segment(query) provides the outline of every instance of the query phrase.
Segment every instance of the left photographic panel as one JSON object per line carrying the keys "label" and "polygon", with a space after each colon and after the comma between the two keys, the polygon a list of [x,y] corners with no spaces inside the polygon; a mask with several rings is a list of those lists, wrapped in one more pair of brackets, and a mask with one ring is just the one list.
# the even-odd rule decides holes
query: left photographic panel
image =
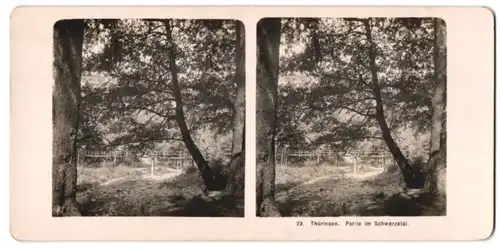
{"label": "left photographic panel", "polygon": [[244,217],[245,111],[244,25],[236,20],[182,19],[70,19],[57,21],[53,28],[53,113],[52,216],[155,216]]}

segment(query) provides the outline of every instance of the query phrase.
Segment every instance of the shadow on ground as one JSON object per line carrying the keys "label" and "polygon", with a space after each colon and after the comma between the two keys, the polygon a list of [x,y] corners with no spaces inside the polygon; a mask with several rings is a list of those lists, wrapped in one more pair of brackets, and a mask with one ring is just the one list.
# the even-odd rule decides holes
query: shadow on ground
{"label": "shadow on ground", "polygon": [[153,180],[149,178],[126,178],[115,183],[111,184],[90,186],[86,184],[81,185],[77,194],[77,199],[80,204],[82,215],[87,216],[176,216],[211,217],[243,217],[244,213],[244,207],[243,198],[238,198],[217,193],[206,193],[203,189],[203,183],[197,173],[187,173],[165,180]]}
{"label": "shadow on ground", "polygon": [[334,177],[309,184],[288,187],[283,185],[280,189],[287,189],[287,193],[282,191],[277,193],[277,199],[282,216],[438,216],[446,214],[446,201],[445,196],[434,197],[418,192],[407,192],[404,188],[404,183],[398,173],[394,172],[387,172],[372,177],[361,180],[356,178],[338,177]]}
{"label": "shadow on ground", "polygon": [[206,196],[196,196],[190,199],[178,201],[175,204],[171,204],[169,200],[162,204],[158,204],[150,208],[150,213],[146,215],[163,216],[208,217],[243,217],[242,211],[244,206],[243,199],[235,199],[231,196],[223,196],[216,198],[210,198]]}

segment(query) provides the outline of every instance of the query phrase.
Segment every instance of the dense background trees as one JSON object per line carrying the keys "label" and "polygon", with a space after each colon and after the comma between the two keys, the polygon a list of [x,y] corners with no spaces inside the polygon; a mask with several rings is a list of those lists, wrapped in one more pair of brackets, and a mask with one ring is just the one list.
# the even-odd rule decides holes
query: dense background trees
{"label": "dense background trees", "polygon": [[[74,145],[73,156],[77,149],[122,149],[126,146],[130,150],[142,152],[159,147],[189,151],[209,190],[224,190],[229,171],[243,174],[244,170],[226,168],[230,158],[225,152],[243,153],[244,105],[244,94],[240,94],[244,86],[244,31],[242,25],[236,21],[224,20],[159,20],[131,19],[113,20],[80,20],[80,29],[65,36],[54,36],[54,42],[60,46],[71,45],[55,51],[55,65],[70,67],[64,71],[56,67],[54,98],[55,104],[71,94],[64,91],[62,83],[71,81],[75,88],[73,93],[79,97],[80,75],[82,75],[81,101],[72,97],[71,113],[81,113],[70,117],[71,121],[79,119],[80,128],[73,126]],[[62,127],[56,128],[54,134],[66,135],[60,139],[68,139],[66,132],[59,132]],[[56,124],[62,120],[59,113],[53,116]],[[231,180],[231,184],[242,184],[240,175],[237,180]],[[60,73],[67,73],[66,78],[57,78]],[[67,150],[68,144],[59,144]],[[243,163],[231,163],[237,167]],[[70,167],[76,171],[76,165]],[[238,189],[243,187],[232,185]]]}

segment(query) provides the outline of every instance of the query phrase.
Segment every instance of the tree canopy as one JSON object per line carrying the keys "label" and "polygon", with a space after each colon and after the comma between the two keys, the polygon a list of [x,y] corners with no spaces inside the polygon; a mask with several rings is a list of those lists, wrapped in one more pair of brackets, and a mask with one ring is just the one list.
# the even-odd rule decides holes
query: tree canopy
{"label": "tree canopy", "polygon": [[[316,148],[324,146],[335,149],[348,149],[369,143],[379,148],[384,148],[382,131],[377,122],[376,113],[376,97],[375,92],[379,89],[383,105],[383,113],[389,129],[396,140],[403,145],[411,143],[418,146],[410,151],[415,156],[426,155],[431,121],[431,102],[434,85],[433,39],[434,35],[433,19],[411,18],[381,18],[359,19],[353,18],[335,19],[282,18],[282,33],[280,55],[279,108],[278,143],[291,147],[304,148]],[[374,85],[370,57],[375,59],[377,80]],[[372,43],[374,48],[372,56],[371,51]]]}
{"label": "tree canopy", "polygon": [[[93,149],[114,148],[126,145],[131,149],[143,150],[156,148],[160,142],[179,143],[178,148],[183,147],[181,133],[176,122],[175,113],[176,101],[169,62],[171,58],[168,52],[171,47],[176,55],[175,61],[187,127],[198,144],[213,148],[213,144],[210,140],[216,141],[222,150],[230,150],[231,144],[230,136],[234,112],[233,108],[236,92],[236,63],[235,59],[236,21],[226,20],[165,20],[126,19],[120,20],[88,21],[83,54],[82,108],[81,113],[83,121],[79,145]],[[171,40],[167,34],[167,25],[171,33]]]}

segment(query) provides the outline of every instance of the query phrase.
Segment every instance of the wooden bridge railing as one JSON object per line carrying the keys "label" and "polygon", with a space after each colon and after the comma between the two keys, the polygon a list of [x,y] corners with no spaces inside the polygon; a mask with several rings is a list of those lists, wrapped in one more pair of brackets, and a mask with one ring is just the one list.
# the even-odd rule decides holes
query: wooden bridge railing
{"label": "wooden bridge railing", "polygon": [[[350,163],[358,162],[362,159],[371,159],[376,160],[378,165],[386,166],[386,160],[388,159],[394,162],[394,158],[390,152],[382,150],[372,150],[364,151],[360,150],[350,151],[335,151],[331,150],[327,151],[318,151],[296,150],[289,150],[285,148],[281,149],[277,149],[275,157],[276,159],[276,164],[285,166],[289,163],[289,159],[293,157],[297,157],[306,158],[309,160],[315,160],[318,165],[321,159],[334,160],[334,165],[338,166],[340,161],[346,161],[346,160]],[[405,152],[405,156],[409,153]]]}
{"label": "wooden bridge railing", "polygon": [[[177,169],[184,168],[184,161],[191,161],[192,166],[194,166],[194,162],[191,155],[187,152],[175,152],[153,151],[143,153],[133,152],[127,150],[121,151],[95,151],[81,150],[78,154],[78,164],[83,164],[86,158],[99,158],[117,165],[117,160],[120,160],[130,158],[136,158],[147,164],[151,166],[152,173],[154,173],[155,166],[158,162],[163,161],[174,161],[175,163],[174,167]],[[224,150],[223,154],[229,156],[230,156],[230,152]]]}

